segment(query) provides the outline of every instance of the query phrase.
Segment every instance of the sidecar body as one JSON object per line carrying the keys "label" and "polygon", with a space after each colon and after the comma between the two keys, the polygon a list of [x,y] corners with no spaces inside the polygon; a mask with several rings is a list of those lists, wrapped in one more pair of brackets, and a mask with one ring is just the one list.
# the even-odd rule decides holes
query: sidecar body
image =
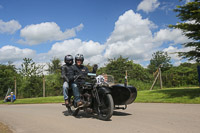
{"label": "sidecar body", "polygon": [[114,105],[126,105],[130,104],[134,102],[137,96],[137,89],[135,87],[131,86],[127,85],[129,86],[126,86],[122,84],[115,84],[117,85],[113,85],[108,88],[110,88],[112,97],[113,97]]}

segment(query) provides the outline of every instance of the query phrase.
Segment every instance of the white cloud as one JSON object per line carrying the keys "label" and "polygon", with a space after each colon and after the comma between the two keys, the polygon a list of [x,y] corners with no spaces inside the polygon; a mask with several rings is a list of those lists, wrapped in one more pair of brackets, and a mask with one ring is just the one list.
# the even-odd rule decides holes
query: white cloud
{"label": "white cloud", "polygon": [[[187,52],[195,49],[191,47],[186,47],[180,48],[172,46],[168,46],[170,47],[163,49],[163,51],[168,53],[168,54],[171,58],[171,59],[174,63],[173,64],[174,66],[178,66],[182,63],[186,61],[184,60],[182,60],[182,58],[178,56],[178,53],[176,52]],[[188,61],[186,62],[192,63],[196,63],[193,61]]]}
{"label": "white cloud", "polygon": [[186,5],[188,2],[191,2],[191,0],[185,0]]}
{"label": "white cloud", "polygon": [[[107,39],[105,52],[104,57],[107,58],[111,58],[118,57],[121,55],[124,57],[129,57],[129,59],[133,59],[134,61],[139,63],[140,62],[149,61],[151,58],[152,53],[162,49],[159,47],[165,45],[164,47],[171,45],[181,44],[190,41],[187,37],[183,35],[182,31],[178,29],[161,29],[153,35],[151,29],[153,24],[154,23],[147,19],[143,19],[140,14],[135,13],[131,10],[129,10],[119,17],[119,18],[115,24],[115,26],[114,30],[108,39]],[[181,48],[183,49],[174,49],[174,51],[178,50],[179,51],[183,50],[181,51],[188,50],[185,48]],[[174,54],[173,58],[177,58]],[[171,48],[173,47],[168,47]]]}
{"label": "white cloud", "polygon": [[178,47],[169,46],[168,48],[163,49],[163,51],[168,53],[168,55],[172,58],[170,59],[176,60],[180,60],[181,59],[176,52],[180,51],[178,49]]}
{"label": "white cloud", "polygon": [[150,29],[151,29],[153,23],[147,19],[142,19],[141,15],[133,12],[134,11],[130,10],[126,12],[121,16],[120,16],[118,20],[115,24],[115,26],[114,30],[111,35],[108,39],[106,43],[105,58],[110,58],[117,57],[121,55],[136,60],[145,60],[149,59],[149,55],[153,49],[154,48],[159,44],[153,43],[152,33]]}
{"label": "white cloud", "polygon": [[158,6],[161,4],[156,0],[144,0],[138,5],[137,10],[137,11],[142,10],[147,13],[154,11],[157,7],[158,9]]}
{"label": "white cloud", "polygon": [[195,49],[191,48],[193,47],[188,47],[180,48],[172,46],[168,46],[170,47],[163,49],[163,51],[168,53],[168,54],[171,58],[172,59],[176,61],[180,61],[181,59],[182,58],[178,56],[177,52],[187,52]]}
{"label": "white cloud", "polygon": [[13,34],[18,30],[22,27],[21,26],[18,21],[14,20],[11,20],[7,22],[5,22],[1,20],[0,21],[0,33],[4,33]]}
{"label": "white cloud", "polygon": [[55,57],[59,58],[63,60],[65,55],[70,54],[74,56],[79,53],[79,54],[83,54],[85,58],[85,61],[83,61],[87,64],[88,63],[92,64],[97,63],[103,62],[101,61],[105,59],[104,58],[102,55],[103,51],[105,47],[106,46],[99,44],[101,43],[90,41],[86,42],[82,41],[79,39],[73,39],[69,40],[66,40],[62,42],[58,42],[53,45],[50,51],[46,54],[40,55],[45,57],[46,56],[52,58],[50,57]]}
{"label": "white cloud", "polygon": [[187,38],[187,37],[183,35],[183,32],[179,29],[162,29],[156,33],[155,34],[154,41],[156,42],[160,42],[171,41],[175,44],[180,44],[191,41]]}
{"label": "white cloud", "polygon": [[33,58],[36,54],[37,53],[33,50],[29,49],[21,49],[17,47],[9,45],[5,45],[7,46],[2,46],[4,47],[0,48],[0,61],[1,63],[5,63],[9,61],[17,61],[21,60],[26,57],[29,58]]}
{"label": "white cloud", "polygon": [[[112,58],[121,56],[131,59],[140,64],[143,62],[147,63],[151,58],[153,52],[155,52],[159,50],[163,50],[163,47],[169,47],[164,49],[164,51],[168,52],[171,57],[175,60],[180,60],[180,58],[171,53],[188,50],[185,48],[178,48],[173,45],[187,42],[188,40],[182,33],[180,30],[174,29],[160,29],[157,33],[152,33],[152,28],[158,27],[148,19],[144,19],[140,14],[136,13],[132,10],[129,10],[119,17],[115,24],[114,30],[108,38],[105,44],[100,44],[99,42],[89,41],[83,41],[77,38],[73,39],[65,40],[67,36],[67,38],[71,36],[75,36],[76,32],[83,28],[82,24],[70,30],[67,30],[64,32],[61,31],[59,26],[56,23],[52,22],[43,23],[35,25],[30,25],[21,30],[21,36],[25,38],[24,42],[30,45],[38,44],[39,43],[49,41],[56,41],[61,40],[60,42],[56,42],[52,47],[51,50],[46,53],[41,53],[34,56],[33,60],[37,62],[49,62],[54,56],[62,60],[66,54],[70,54],[74,56],[78,53],[83,54],[85,58],[84,64],[90,63],[91,64],[98,63],[101,67],[107,60],[107,58]],[[20,57],[21,59],[28,55],[24,54],[18,56],[17,52],[12,52],[17,54],[12,57],[6,57],[5,55],[10,55],[5,53],[4,56],[6,60],[6,58],[13,59]],[[35,51],[30,51],[30,57],[33,57]],[[24,49],[15,48],[12,49],[18,49],[22,51],[27,51]],[[0,61],[4,60],[2,57]],[[0,54],[3,57],[1,53]]]}
{"label": "white cloud", "polygon": [[44,22],[46,23],[35,24],[29,25],[22,29],[20,33],[20,36],[26,39],[24,40],[19,40],[18,43],[23,44],[32,45],[36,45],[42,43],[44,43],[48,41],[56,41],[68,39],[76,36],[76,32],[81,30],[83,28],[83,24],[81,24],[76,27],[71,29],[67,29],[63,32],[61,31],[59,26],[54,22]]}

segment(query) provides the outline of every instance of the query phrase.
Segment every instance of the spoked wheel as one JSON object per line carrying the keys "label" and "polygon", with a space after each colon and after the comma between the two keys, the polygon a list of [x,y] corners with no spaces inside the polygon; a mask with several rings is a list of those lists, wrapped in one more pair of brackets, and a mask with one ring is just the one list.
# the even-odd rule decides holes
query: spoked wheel
{"label": "spoked wheel", "polygon": [[114,106],[113,99],[111,95],[112,94],[99,94],[99,97],[101,105],[99,108],[99,119],[104,120],[108,120],[112,117],[113,113]]}

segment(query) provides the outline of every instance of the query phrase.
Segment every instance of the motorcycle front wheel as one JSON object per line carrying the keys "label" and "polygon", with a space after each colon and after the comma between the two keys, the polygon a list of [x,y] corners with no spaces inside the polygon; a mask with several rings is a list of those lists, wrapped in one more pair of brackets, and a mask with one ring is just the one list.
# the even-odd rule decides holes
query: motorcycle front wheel
{"label": "motorcycle front wheel", "polygon": [[110,120],[111,116],[112,118],[114,106],[113,99],[111,95],[112,94],[99,94],[99,98],[101,105],[99,107],[99,112],[98,110],[99,114],[99,119],[104,120]]}

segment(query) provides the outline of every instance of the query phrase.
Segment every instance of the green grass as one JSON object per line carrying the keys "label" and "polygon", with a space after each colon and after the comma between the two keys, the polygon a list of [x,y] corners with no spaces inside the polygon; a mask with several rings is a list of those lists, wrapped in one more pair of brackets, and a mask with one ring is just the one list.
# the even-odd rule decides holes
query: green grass
{"label": "green grass", "polygon": [[[11,103],[9,102],[3,104],[34,104],[41,103],[39,104],[44,103],[62,103],[63,102],[64,104],[63,96],[52,96],[50,97],[45,97],[31,98],[18,99],[13,103]],[[4,101],[0,101],[0,104],[4,103],[2,102]]]}
{"label": "green grass", "polygon": [[[144,103],[183,103],[196,104],[200,104],[200,88],[196,87],[197,88],[172,88],[155,90],[149,91],[150,90],[139,91],[135,102]],[[52,97],[45,97],[33,98],[17,99],[14,103],[6,102],[8,103],[3,103],[3,100],[0,101],[0,104],[28,104],[47,103],[64,103],[63,96],[54,96]]]}
{"label": "green grass", "polygon": [[149,90],[142,91],[138,91],[138,95],[136,101],[134,102],[151,103],[185,103],[196,104],[200,104],[200,88],[196,87],[197,88],[176,88],[162,89],[149,91]]}

